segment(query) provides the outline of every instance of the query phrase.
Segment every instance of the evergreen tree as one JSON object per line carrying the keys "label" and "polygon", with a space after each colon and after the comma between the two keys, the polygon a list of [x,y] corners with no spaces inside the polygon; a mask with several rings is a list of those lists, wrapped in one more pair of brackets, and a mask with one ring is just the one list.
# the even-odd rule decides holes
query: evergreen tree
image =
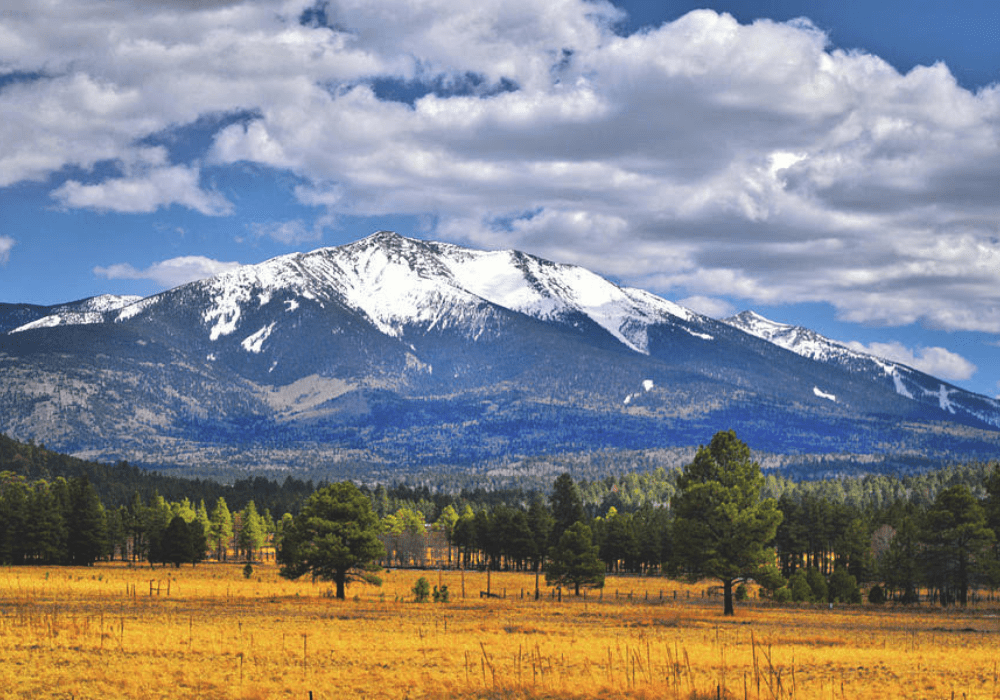
{"label": "evergreen tree", "polygon": [[229,544],[233,536],[233,519],[224,497],[219,497],[210,515],[210,528],[208,532],[209,543],[215,551],[217,561],[225,561],[227,557]]}
{"label": "evergreen tree", "polygon": [[197,564],[204,560],[208,546],[206,532],[200,519],[196,519],[187,525],[188,529],[188,553],[185,560],[193,564]]}
{"label": "evergreen tree", "polygon": [[240,514],[240,529],[238,537],[238,548],[244,552],[248,562],[254,561],[254,552],[260,549],[263,545],[265,537],[264,524],[260,515],[258,514],[253,500],[251,500]]}
{"label": "evergreen tree", "polygon": [[59,499],[54,490],[45,481],[35,482],[29,497],[25,530],[25,544],[27,559],[30,563],[43,564],[58,564],[65,563],[67,556],[66,539],[67,533],[65,520]]}
{"label": "evergreen tree", "polygon": [[75,478],[70,484],[70,517],[67,544],[69,562],[74,565],[90,565],[104,556],[108,548],[107,521],[104,510],[95,491],[86,476]]}
{"label": "evergreen tree", "polygon": [[201,524],[194,518],[190,523],[186,521],[183,515],[175,515],[164,529],[155,536],[150,547],[150,561],[165,564],[171,564],[177,568],[183,563],[197,563],[203,559],[206,546],[206,542]]}
{"label": "evergreen tree", "polygon": [[664,508],[655,508],[647,502],[635,515],[635,524],[637,555],[640,564],[646,572],[659,568],[664,560],[669,559],[669,551],[664,557],[664,549],[670,547],[668,532],[669,528],[668,511]]}
{"label": "evergreen tree", "polygon": [[456,524],[454,537],[456,545],[459,549],[462,567],[465,568],[469,565],[473,551],[475,551],[477,544],[476,521],[475,514],[470,506],[466,505]]}
{"label": "evergreen tree", "polygon": [[580,596],[580,586],[597,587],[604,587],[604,566],[599,557],[598,547],[592,543],[591,529],[584,523],[578,521],[567,529],[551,552],[550,560],[545,570],[546,585],[566,586],[573,585],[576,596]]}
{"label": "evergreen tree", "polygon": [[181,501],[172,503],[170,505],[171,512],[173,516],[181,516],[186,523],[190,523],[197,517],[195,508],[187,497],[184,497]]}
{"label": "evergreen tree", "polygon": [[918,602],[918,591],[923,578],[923,572],[920,563],[920,559],[923,546],[920,540],[921,525],[919,521],[920,515],[914,506],[913,510],[897,519],[896,527],[880,566],[881,578],[892,593],[892,597],[903,603]]}
{"label": "evergreen tree", "polygon": [[454,543],[455,527],[460,517],[452,504],[448,504],[441,512],[438,519],[434,522],[434,529],[443,533],[448,545],[448,564],[451,568],[452,560],[452,547]]}
{"label": "evergreen tree", "polygon": [[524,510],[511,508],[503,526],[497,533],[502,542],[502,552],[507,561],[508,568],[512,565],[519,569],[524,569],[532,556],[535,544],[534,539],[527,516]]}
{"label": "evergreen tree", "polygon": [[846,567],[847,573],[859,582],[868,581],[875,568],[874,560],[872,556],[872,534],[871,529],[865,521],[858,516],[849,521],[843,532],[836,538],[835,551],[837,555],[837,568]]}
{"label": "evergreen tree", "polygon": [[557,477],[553,484],[552,492],[550,497],[551,509],[554,520],[554,524],[551,533],[551,544],[557,544],[563,534],[569,527],[578,522],[584,522],[586,518],[585,512],[578,487],[568,472]]}
{"label": "evergreen tree", "polygon": [[174,516],[171,506],[161,495],[155,492],[149,503],[141,512],[141,518],[142,526],[146,534],[149,544],[146,554],[149,561],[154,561],[152,550],[161,542],[165,532]]}
{"label": "evergreen tree", "polygon": [[27,532],[30,491],[25,478],[4,472],[0,481],[0,501],[3,505],[0,509],[0,556],[0,563],[11,565],[23,564],[27,555]]}
{"label": "evergreen tree", "polygon": [[831,575],[828,582],[828,598],[830,602],[837,602],[855,604],[861,604],[861,594],[856,577],[851,575],[846,566],[839,566]]}
{"label": "evergreen tree", "polygon": [[983,503],[987,526],[993,531],[997,538],[994,544],[994,554],[1000,556],[1000,551],[996,551],[1000,544],[1000,462],[994,464],[984,482],[984,487],[987,493],[987,497]]}
{"label": "evergreen tree", "polygon": [[336,582],[336,597],[343,601],[346,597],[346,586],[349,581],[359,580],[378,585],[382,582],[375,574],[379,569],[376,560],[385,556],[385,549],[379,538],[379,522],[371,507],[371,502],[358,488],[349,482],[343,482],[322,488],[309,497],[300,513],[283,532],[278,553],[282,576],[293,579],[308,573],[314,578]]}
{"label": "evergreen tree", "polygon": [[195,510],[195,519],[201,525],[203,534],[206,538],[211,529],[211,521],[204,499],[201,499]]}
{"label": "evergreen tree", "polygon": [[638,554],[637,539],[631,515],[618,513],[613,507],[605,518],[604,533],[600,546],[601,558],[610,571],[616,572],[621,571],[623,565],[625,570],[634,571]]}
{"label": "evergreen tree", "polygon": [[678,481],[679,492],[674,501],[673,539],[677,564],[692,577],[706,576],[719,579],[724,587],[724,615],[733,615],[733,583],[754,578],[773,558],[773,551],[766,546],[773,540],[782,516],[773,499],[760,499],[764,480],[758,464],[751,461],[749,448],[730,431],[716,433],[708,447],[700,447],[693,461],[685,467]]}
{"label": "evergreen tree", "polygon": [[996,537],[986,524],[986,513],[967,486],[960,485],[948,488],[940,492],[926,515],[925,548],[923,557],[929,582],[938,589],[942,605],[956,601],[963,606],[967,604],[969,588],[990,576],[995,560],[992,555]]}
{"label": "evergreen tree", "polygon": [[535,599],[539,600],[540,596],[539,576],[549,545],[552,530],[554,526],[554,519],[542,496],[538,496],[532,500],[527,516],[528,525],[532,535],[531,562],[532,568],[535,573]]}

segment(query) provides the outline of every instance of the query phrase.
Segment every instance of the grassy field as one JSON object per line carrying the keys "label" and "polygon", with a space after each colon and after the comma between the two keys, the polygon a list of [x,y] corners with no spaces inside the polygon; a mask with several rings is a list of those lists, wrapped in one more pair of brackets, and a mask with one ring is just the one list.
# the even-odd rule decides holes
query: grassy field
{"label": "grassy field", "polygon": [[[241,565],[203,565],[174,569],[104,565],[91,568],[0,568],[0,696],[7,698],[314,698],[618,698],[997,698],[1000,622],[995,610],[984,607],[961,611],[927,608],[770,607],[752,602],[738,605],[736,618],[723,619],[721,600],[701,597],[706,586],[687,586],[663,579],[609,578],[602,594],[533,601],[534,577],[520,574],[492,574],[491,589],[507,598],[479,598],[487,577],[480,573],[391,571],[381,588],[351,585],[346,603],[332,599],[328,584],[283,581],[273,566],[258,565],[251,579],[244,579]],[[450,602],[417,604],[410,589],[421,575],[450,589]]]}

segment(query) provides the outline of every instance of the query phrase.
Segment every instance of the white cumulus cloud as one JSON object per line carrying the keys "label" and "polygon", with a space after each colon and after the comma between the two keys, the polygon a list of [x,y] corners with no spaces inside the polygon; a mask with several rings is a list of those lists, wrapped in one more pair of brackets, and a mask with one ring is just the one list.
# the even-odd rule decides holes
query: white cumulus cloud
{"label": "white cumulus cloud", "polygon": [[14,239],[6,236],[0,236],[0,264],[5,264],[9,261],[11,249],[13,248],[16,242]]}
{"label": "white cumulus cloud", "polygon": [[150,280],[164,287],[172,287],[213,276],[240,267],[239,263],[231,262],[222,262],[201,256],[183,256],[154,263],[145,269],[138,269],[128,263],[116,264],[106,267],[96,267],[93,274],[110,279],[127,279]]}
{"label": "white cumulus cloud", "polygon": [[940,347],[919,347],[914,350],[896,341],[887,343],[875,342],[866,345],[856,341],[845,343],[850,348],[904,364],[933,376],[952,381],[960,381],[970,379],[977,370],[977,366],[960,355]]}
{"label": "white cumulus cloud", "polygon": [[[427,235],[496,248],[511,247],[592,268],[629,284],[694,299],[738,298],[754,303],[823,302],[835,305],[842,320],[1000,332],[1000,84],[971,91],[960,86],[942,62],[901,73],[875,55],[831,47],[828,36],[807,21],[738,23],[732,16],[704,9],[627,37],[612,31],[621,13],[608,3],[585,0],[373,1],[352,0],[156,1],[145,4],[15,0],[0,20],[0,65],[23,76],[0,89],[0,186],[109,163],[123,175],[92,184],[71,178],[52,193],[64,206],[141,213],[176,204],[208,215],[229,214],[237,206],[199,184],[201,163],[220,169],[250,161],[294,176],[300,203],[325,207],[330,216],[415,215],[436,222]],[[214,117],[219,124],[206,151],[171,165],[143,145]],[[294,222],[262,225],[255,233],[285,242],[307,242],[316,229]],[[386,85],[410,91],[411,100],[391,100]]]}
{"label": "white cumulus cloud", "polygon": [[730,303],[724,300],[705,296],[692,296],[680,300],[677,303],[696,312],[711,318],[719,319],[731,316],[735,313],[735,307]]}
{"label": "white cumulus cloud", "polygon": [[199,185],[199,169],[183,166],[154,168],[135,177],[116,178],[90,185],[71,180],[66,182],[51,194],[65,206],[128,213],[149,213],[163,207],[175,204],[193,209],[205,215],[216,216],[231,213],[233,207],[221,194],[204,191]]}

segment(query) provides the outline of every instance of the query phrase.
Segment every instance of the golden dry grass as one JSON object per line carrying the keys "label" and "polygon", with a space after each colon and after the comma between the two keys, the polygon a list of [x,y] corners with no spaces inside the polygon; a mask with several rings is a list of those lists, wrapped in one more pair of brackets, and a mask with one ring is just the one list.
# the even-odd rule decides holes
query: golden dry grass
{"label": "golden dry grass", "polygon": [[[738,608],[736,618],[723,619],[719,599],[702,599],[703,586],[689,587],[663,579],[609,578],[603,597],[589,591],[587,599],[532,600],[533,576],[493,573],[491,590],[506,593],[506,599],[480,599],[487,577],[480,573],[392,571],[381,588],[351,585],[346,603],[329,598],[329,585],[281,580],[273,566],[258,565],[250,581],[243,578],[241,565],[208,565],[180,570],[112,565],[74,569],[0,568],[0,696],[14,698],[294,698],[322,700],[337,698],[690,698],[997,698],[1000,624],[993,610],[780,608],[749,604]],[[421,574],[434,585],[448,584],[453,599],[448,604],[413,604],[410,589]]]}

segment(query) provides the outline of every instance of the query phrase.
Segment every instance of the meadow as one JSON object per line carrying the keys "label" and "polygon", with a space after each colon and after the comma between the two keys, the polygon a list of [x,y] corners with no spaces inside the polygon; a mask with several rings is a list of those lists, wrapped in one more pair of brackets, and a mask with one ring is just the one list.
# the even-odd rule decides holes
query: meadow
{"label": "meadow", "polygon": [[[334,600],[328,583],[283,580],[274,565],[258,564],[246,579],[241,565],[206,564],[178,569],[103,564],[84,568],[2,568],[0,572],[0,693],[4,698],[292,698],[320,700],[339,698],[824,698],[997,698],[1000,621],[993,607],[971,606],[967,609],[825,606],[778,607],[754,600],[738,604],[735,618],[723,618],[720,599],[703,597],[709,583],[688,585],[660,578],[608,577],[604,592],[588,591],[586,599],[566,595],[533,600],[534,576],[493,572],[488,584],[501,598],[480,598],[488,583],[485,572],[385,571],[383,587],[350,585],[347,602]],[[411,589],[420,576],[449,589],[448,603],[416,603]]]}

